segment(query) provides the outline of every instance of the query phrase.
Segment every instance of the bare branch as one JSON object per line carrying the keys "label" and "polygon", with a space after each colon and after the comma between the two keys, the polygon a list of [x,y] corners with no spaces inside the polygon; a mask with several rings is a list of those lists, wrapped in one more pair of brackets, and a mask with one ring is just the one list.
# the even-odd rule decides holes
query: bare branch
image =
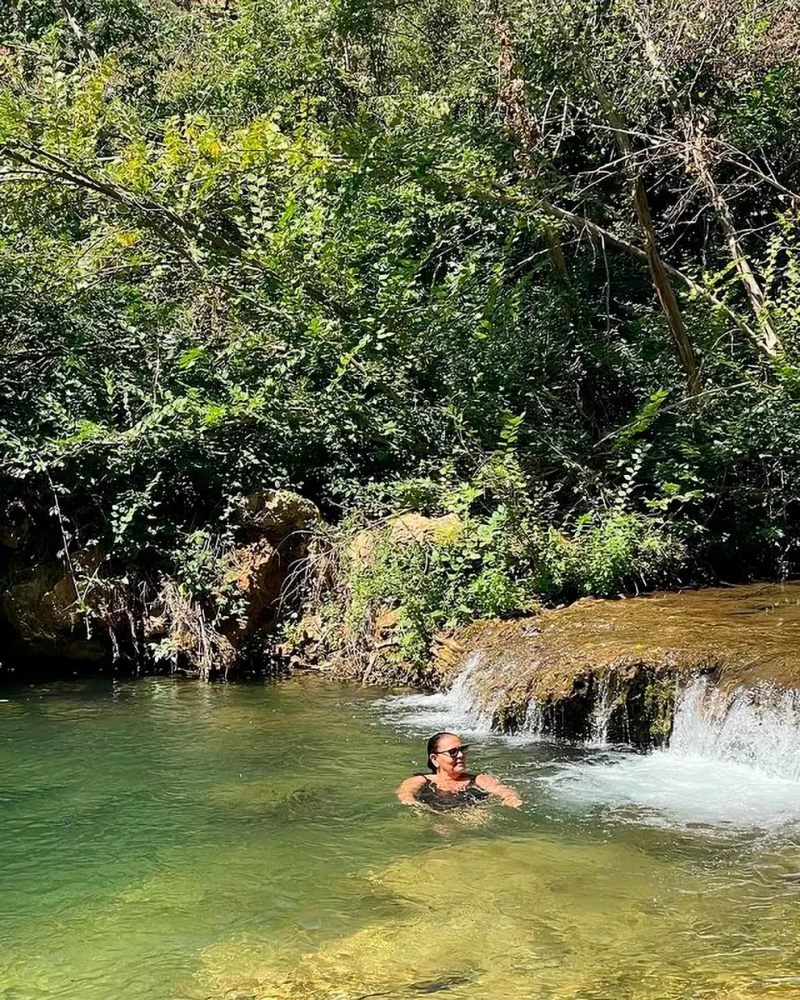
{"label": "bare branch", "polygon": [[74,15],[67,0],[62,0],[60,5],[65,18],[71,29],[79,47],[93,63],[99,62],[99,57],[86,33]]}
{"label": "bare branch", "polygon": [[700,186],[704,189],[710,203],[717,215],[729,253],[751,305],[756,320],[760,325],[759,341],[761,350],[769,356],[775,356],[781,353],[781,343],[769,320],[765,294],[751,267],[742,247],[731,210],[712,173],[710,152],[705,140],[703,119],[695,123],[686,113],[677,90],[662,61],[654,40],[642,22],[636,22],[636,28],[643,42],[647,57],[665,95],[671,104],[684,133],[688,164],[694,169]]}
{"label": "bare branch", "polygon": [[558,9],[552,6],[552,15],[565,41],[575,55],[584,70],[614,137],[622,157],[626,159],[625,173],[629,183],[635,213],[645,238],[646,256],[654,286],[686,375],[691,392],[696,393],[700,391],[701,385],[699,373],[691,341],[683,321],[679,305],[660,255],[648,198],[640,170],[632,168],[630,164],[633,150],[627,131],[627,126],[598,75],[590,58],[568,29]]}
{"label": "bare branch", "polygon": [[[492,201],[540,212],[579,231],[583,231],[639,260],[650,263],[647,250],[621,238],[589,219],[542,199],[525,197],[494,189],[490,191],[469,189],[456,187],[462,194],[481,200]],[[750,339],[756,347],[763,351],[760,337],[739,314],[712,292],[683,272],[662,259],[662,264],[668,274],[695,295],[726,315],[736,327]]]}

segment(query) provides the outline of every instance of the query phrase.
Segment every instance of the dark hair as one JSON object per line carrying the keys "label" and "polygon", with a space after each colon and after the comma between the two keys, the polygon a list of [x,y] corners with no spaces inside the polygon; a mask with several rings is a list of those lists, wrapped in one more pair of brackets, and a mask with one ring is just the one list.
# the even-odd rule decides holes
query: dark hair
{"label": "dark hair", "polygon": [[446,730],[432,735],[427,742],[427,766],[431,772],[436,773],[436,768],[431,761],[431,755],[437,752],[440,741],[446,736],[455,736],[457,735]]}

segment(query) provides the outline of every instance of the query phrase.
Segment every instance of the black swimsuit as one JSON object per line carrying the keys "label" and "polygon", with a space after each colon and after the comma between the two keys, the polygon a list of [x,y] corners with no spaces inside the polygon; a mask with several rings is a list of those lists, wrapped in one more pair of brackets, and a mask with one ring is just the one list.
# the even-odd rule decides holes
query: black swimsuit
{"label": "black swimsuit", "polygon": [[438,811],[475,806],[489,797],[490,793],[476,785],[476,776],[469,776],[469,782],[465,787],[457,791],[448,791],[441,789],[426,775],[421,775],[425,780],[425,784],[420,787],[415,794],[416,800]]}

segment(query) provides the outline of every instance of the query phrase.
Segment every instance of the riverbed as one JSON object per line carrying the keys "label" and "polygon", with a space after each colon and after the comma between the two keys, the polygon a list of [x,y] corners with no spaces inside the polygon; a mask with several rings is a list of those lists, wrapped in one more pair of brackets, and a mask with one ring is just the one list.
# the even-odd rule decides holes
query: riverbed
{"label": "riverbed", "polygon": [[[76,681],[0,688],[0,999],[5,1000],[244,1000],[248,998],[409,998],[435,992],[457,1000],[694,1000],[704,998],[800,997],[800,783],[746,764],[691,752],[642,755],[611,746],[491,735],[447,696],[393,695],[301,677],[275,684],[211,686],[170,679]],[[424,768],[423,737],[443,726],[457,726],[472,746],[470,766],[497,774],[518,789],[526,803],[519,812],[496,807],[459,816],[412,815],[392,795],[402,776]]]}

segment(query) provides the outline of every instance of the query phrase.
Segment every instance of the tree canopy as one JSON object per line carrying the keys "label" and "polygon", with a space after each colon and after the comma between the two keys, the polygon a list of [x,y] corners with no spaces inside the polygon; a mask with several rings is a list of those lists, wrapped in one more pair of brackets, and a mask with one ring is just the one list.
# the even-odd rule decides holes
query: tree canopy
{"label": "tree canopy", "polygon": [[[120,573],[127,564],[175,566],[195,533],[224,534],[231,508],[254,489],[289,487],[316,501],[330,521],[412,507],[438,513],[454,505],[485,526],[516,511],[517,534],[503,571],[525,547],[519,524],[571,538],[625,516],[642,528],[625,549],[628,565],[576,587],[599,592],[705,577],[790,572],[796,564],[800,420],[798,221],[800,208],[800,15],[794,3],[747,0],[569,0],[27,0],[11,0],[0,13],[0,478],[4,524],[28,523],[27,560],[97,542]],[[633,556],[653,531],[684,546],[687,557],[645,574]]]}

